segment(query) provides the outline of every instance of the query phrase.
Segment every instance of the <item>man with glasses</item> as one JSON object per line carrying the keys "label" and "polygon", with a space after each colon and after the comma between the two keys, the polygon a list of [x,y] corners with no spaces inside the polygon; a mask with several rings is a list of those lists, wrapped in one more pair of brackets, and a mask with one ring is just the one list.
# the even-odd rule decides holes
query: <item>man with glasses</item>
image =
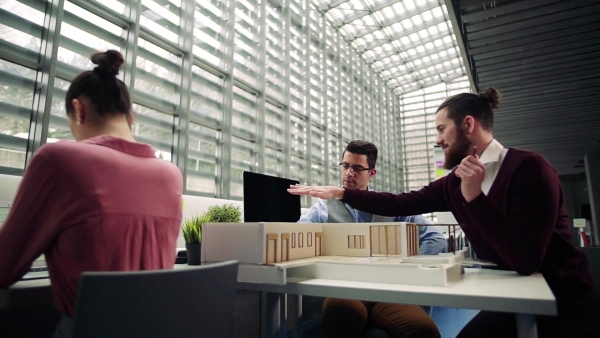
{"label": "man with glasses", "polygon": [[[342,299],[326,298],[323,304],[322,325],[328,338],[341,337],[345,338],[358,337],[364,337],[366,330],[372,334],[379,330],[383,330],[391,337],[440,337],[440,333],[430,316],[418,305],[382,303]],[[300,218],[299,223],[345,223],[368,222],[408,222],[420,224],[430,224],[423,216],[386,217],[372,214],[355,209],[337,199],[324,200],[320,199]],[[360,140],[349,142],[344,151],[342,162],[339,164],[342,178],[342,185],[346,189],[370,190],[369,181],[376,175],[377,171],[375,167],[378,153],[377,147],[372,143]],[[420,254],[437,254],[446,250],[446,242],[442,233],[436,227],[420,226],[419,231],[420,238],[419,249]]]}

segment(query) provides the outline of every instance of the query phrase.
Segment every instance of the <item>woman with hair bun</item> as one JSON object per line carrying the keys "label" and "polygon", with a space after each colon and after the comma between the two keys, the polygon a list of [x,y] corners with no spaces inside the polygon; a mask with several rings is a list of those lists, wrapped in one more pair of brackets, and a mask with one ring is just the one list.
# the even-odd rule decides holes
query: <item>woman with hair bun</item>
{"label": "woman with hair bun", "polygon": [[55,332],[55,337],[70,337],[72,328],[72,319],[80,274],[85,271],[115,271],[169,269],[175,264],[176,244],[182,216],[181,201],[183,182],[181,173],[177,166],[157,158],[151,146],[136,142],[130,130],[132,121],[131,102],[127,87],[117,76],[124,59],[118,51],[110,51],[93,54],[91,58],[96,67],[90,71],[84,71],[73,80],[66,94],[66,108],[70,129],[77,142],[65,141],[42,145],[32,158],[26,169],[9,215],[0,231],[0,288],[8,287],[19,280],[28,270],[34,260],[41,254],[45,255],[50,276],[53,301],[62,318]]}
{"label": "woman with hair bun", "polygon": [[[438,137],[436,142],[445,152],[444,167],[453,171],[419,190],[400,194],[381,193],[363,190],[334,187],[291,186],[289,190],[292,194],[305,195],[327,199],[335,197],[359,210],[384,216],[421,214],[439,211],[451,211],[467,237],[478,258],[494,262],[502,269],[513,270],[522,275],[541,272],[557,300],[558,317],[537,316],[538,337],[590,338],[600,335],[600,298],[593,282],[585,255],[572,244],[570,223],[559,177],[550,164],[540,154],[520,149],[503,147],[493,136],[493,110],[499,107],[500,93],[493,88],[488,88],[481,94],[462,93],[448,98],[438,107],[435,121]],[[456,337],[463,338],[517,337],[515,314],[480,311]]]}

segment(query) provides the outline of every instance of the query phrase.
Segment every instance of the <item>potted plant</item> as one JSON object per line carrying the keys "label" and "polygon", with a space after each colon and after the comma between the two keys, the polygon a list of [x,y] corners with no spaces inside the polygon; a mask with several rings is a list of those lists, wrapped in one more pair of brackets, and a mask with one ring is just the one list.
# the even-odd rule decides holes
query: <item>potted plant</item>
{"label": "potted plant", "polygon": [[197,215],[189,219],[184,220],[181,229],[184,239],[186,243],[186,253],[189,266],[190,265],[200,265],[201,263],[200,252],[201,254],[202,230],[202,224],[210,221],[206,213],[202,213],[204,214]]}
{"label": "potted plant", "polygon": [[203,213],[195,216],[189,219],[184,220],[181,228],[184,239],[186,243],[186,252],[188,263],[188,265],[201,265],[202,224],[207,223],[230,222],[234,223],[241,222],[241,210],[239,206],[235,206],[232,204],[224,204],[222,205],[214,205],[210,207]]}
{"label": "potted plant", "polygon": [[242,213],[240,207],[232,204],[224,204],[222,205],[214,205],[210,207],[205,213],[208,217],[212,223],[227,222],[234,223],[241,222],[241,215]]}

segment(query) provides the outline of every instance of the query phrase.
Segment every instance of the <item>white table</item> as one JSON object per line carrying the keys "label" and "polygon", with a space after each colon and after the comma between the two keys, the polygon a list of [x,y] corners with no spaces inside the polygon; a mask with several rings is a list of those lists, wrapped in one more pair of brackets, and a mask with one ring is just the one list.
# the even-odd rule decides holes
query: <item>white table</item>
{"label": "white table", "polygon": [[[535,315],[557,315],[555,298],[541,274],[536,274],[529,276],[520,276],[516,272],[485,269],[466,269],[462,280],[450,282],[448,286],[427,286],[379,283],[293,277],[287,277],[284,284],[239,282],[238,287],[242,289],[261,291],[267,293],[263,298],[262,323],[265,327],[261,331],[261,337],[285,337],[287,332],[286,326],[287,312],[287,301],[298,302],[297,297],[287,295],[303,295],[404,303],[411,304],[465,308],[516,313],[519,337],[537,337]],[[251,270],[253,275],[263,267],[250,267],[241,265],[238,280],[243,280],[246,270]],[[264,267],[264,274],[274,273],[272,267]],[[287,275],[294,275],[289,270]]]}
{"label": "white table", "polygon": [[[238,289],[261,291],[261,337],[287,337],[287,302],[296,306],[298,312],[292,315],[297,319],[301,313],[299,295],[342,298],[424,305],[478,309],[513,313],[517,314],[517,321],[519,337],[537,337],[535,315],[557,315],[556,301],[541,273],[522,277],[515,272],[484,269],[465,269],[465,273],[460,280],[451,282],[446,286],[427,286],[306,278],[289,276],[294,275],[294,267],[285,269],[272,266],[240,265],[238,277]],[[8,289],[0,289],[0,309],[17,307],[32,303],[50,303],[49,279],[19,282]],[[176,265],[176,268],[186,268],[188,265]],[[274,279],[281,283],[268,283]]]}

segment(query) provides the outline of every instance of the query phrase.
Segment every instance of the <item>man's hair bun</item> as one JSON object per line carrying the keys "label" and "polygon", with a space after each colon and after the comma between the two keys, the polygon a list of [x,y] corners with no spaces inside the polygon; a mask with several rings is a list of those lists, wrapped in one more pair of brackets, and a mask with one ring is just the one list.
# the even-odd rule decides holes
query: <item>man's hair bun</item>
{"label": "man's hair bun", "polygon": [[500,107],[500,103],[501,93],[495,89],[490,87],[489,87],[485,89],[485,91],[480,94],[480,97],[486,100],[491,109],[496,109]]}

